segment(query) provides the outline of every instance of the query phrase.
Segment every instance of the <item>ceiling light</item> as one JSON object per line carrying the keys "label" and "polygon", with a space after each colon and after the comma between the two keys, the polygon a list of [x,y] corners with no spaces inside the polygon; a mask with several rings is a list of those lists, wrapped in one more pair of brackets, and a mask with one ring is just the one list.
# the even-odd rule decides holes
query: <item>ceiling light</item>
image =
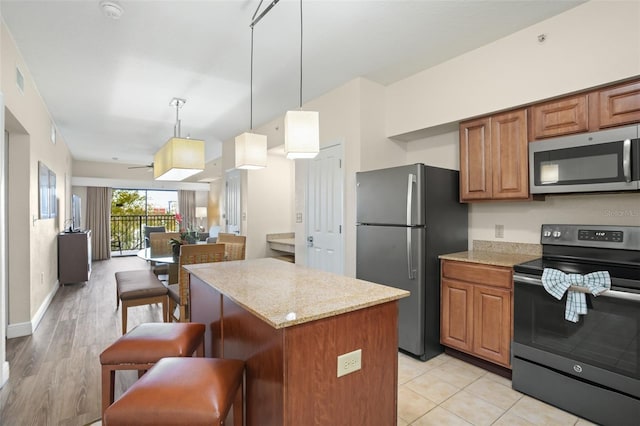
{"label": "ceiling light", "polygon": [[313,158],[319,153],[319,113],[312,111],[302,111],[302,102],[303,74],[302,70],[303,38],[303,25],[302,0],[300,0],[300,82],[299,111],[286,111],[284,122],[284,128],[285,152],[288,159],[307,158]]}
{"label": "ceiling light", "polygon": [[235,167],[239,169],[246,169],[251,170],[260,169],[266,167],[267,159],[267,136],[248,132],[245,132],[235,138]]}
{"label": "ceiling light", "polygon": [[155,154],[153,163],[154,173],[154,179],[158,180],[179,181],[187,178],[204,170],[205,159],[205,154],[204,141],[180,137],[180,129],[179,110],[186,101],[186,100],[178,98],[174,98],[169,105],[176,105],[176,123],[174,127],[174,137],[170,138],[160,150]]}
{"label": "ceiling light", "polygon": [[113,1],[104,0],[99,3],[101,10],[105,16],[112,19],[117,20],[121,17],[124,11],[122,7],[117,3]]}

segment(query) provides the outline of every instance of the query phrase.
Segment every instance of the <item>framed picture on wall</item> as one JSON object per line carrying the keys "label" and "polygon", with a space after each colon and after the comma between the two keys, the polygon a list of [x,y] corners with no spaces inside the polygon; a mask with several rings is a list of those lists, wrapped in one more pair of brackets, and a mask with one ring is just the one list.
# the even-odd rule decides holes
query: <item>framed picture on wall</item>
{"label": "framed picture on wall", "polygon": [[49,218],[53,218],[57,217],[57,205],[56,182],[56,177],[55,173],[51,170],[49,170],[48,179],[49,183],[48,187],[49,197]]}

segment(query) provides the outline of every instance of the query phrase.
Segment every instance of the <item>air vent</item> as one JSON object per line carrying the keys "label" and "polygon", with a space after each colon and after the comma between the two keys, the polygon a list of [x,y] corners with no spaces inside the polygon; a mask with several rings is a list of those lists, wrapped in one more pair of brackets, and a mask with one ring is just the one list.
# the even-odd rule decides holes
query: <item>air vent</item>
{"label": "air vent", "polygon": [[24,77],[22,73],[18,67],[16,67],[16,82],[19,89],[21,93],[24,93]]}

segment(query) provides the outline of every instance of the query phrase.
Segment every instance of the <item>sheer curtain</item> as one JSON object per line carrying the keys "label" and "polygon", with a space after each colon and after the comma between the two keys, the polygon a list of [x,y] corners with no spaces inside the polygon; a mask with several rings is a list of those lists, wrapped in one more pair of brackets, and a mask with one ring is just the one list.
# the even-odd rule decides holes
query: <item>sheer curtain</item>
{"label": "sheer curtain", "polygon": [[87,187],[86,227],[92,231],[92,260],[99,260],[110,259],[111,255],[110,244],[110,236],[111,232],[110,225],[110,216],[112,192],[112,188],[104,187]]}
{"label": "sheer curtain", "polygon": [[178,210],[181,216],[183,221],[181,227],[192,230],[196,228],[196,217],[195,212],[196,208],[195,195],[195,191],[191,190],[178,190]]}

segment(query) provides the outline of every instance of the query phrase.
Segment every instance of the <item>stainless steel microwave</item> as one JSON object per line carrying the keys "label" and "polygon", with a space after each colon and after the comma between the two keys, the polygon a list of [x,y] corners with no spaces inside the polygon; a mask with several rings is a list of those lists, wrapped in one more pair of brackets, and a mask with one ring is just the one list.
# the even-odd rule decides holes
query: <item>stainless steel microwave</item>
{"label": "stainless steel microwave", "polygon": [[640,190],[640,124],[618,128],[555,138],[529,143],[529,166],[530,192],[534,194],[586,192]]}

